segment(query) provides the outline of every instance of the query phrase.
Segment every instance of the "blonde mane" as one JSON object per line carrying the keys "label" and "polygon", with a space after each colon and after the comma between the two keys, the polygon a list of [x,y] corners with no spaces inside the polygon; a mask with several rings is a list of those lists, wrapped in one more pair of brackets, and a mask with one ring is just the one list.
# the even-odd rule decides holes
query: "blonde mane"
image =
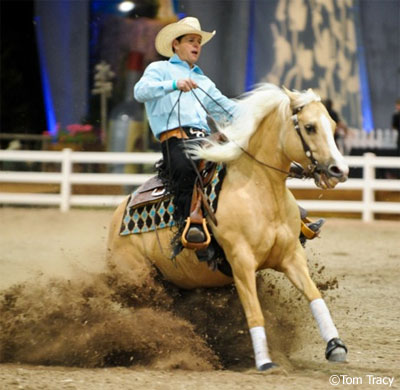
{"label": "blonde mane", "polygon": [[310,89],[304,92],[292,91],[293,92],[286,91],[272,84],[263,84],[237,101],[238,105],[238,114],[233,122],[218,129],[227,137],[228,142],[221,144],[209,139],[201,146],[193,145],[189,147],[191,155],[197,159],[204,159],[209,161],[226,162],[234,160],[238,158],[242,152],[242,150],[247,148],[249,140],[258,127],[262,120],[275,109],[282,120],[291,115],[292,110],[302,106],[313,101],[320,101],[320,98]]}

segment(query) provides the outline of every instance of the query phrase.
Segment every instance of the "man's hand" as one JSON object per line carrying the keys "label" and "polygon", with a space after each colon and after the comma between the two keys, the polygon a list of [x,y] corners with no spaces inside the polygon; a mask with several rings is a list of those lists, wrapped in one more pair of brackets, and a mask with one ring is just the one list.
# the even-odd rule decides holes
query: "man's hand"
{"label": "man's hand", "polygon": [[176,84],[178,89],[184,92],[188,92],[193,89],[197,88],[197,86],[196,82],[189,78],[187,79],[182,79],[178,80]]}

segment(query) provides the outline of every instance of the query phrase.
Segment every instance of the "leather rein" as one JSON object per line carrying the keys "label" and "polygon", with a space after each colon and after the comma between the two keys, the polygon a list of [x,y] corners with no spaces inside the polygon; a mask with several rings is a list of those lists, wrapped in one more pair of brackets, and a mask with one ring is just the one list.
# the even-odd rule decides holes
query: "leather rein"
{"label": "leather rein", "polygon": [[[224,135],[228,140],[235,143],[239,147],[242,152],[259,164],[263,166],[277,171],[285,174],[289,177],[302,179],[303,178],[310,177],[319,167],[319,163],[314,157],[311,149],[302,135],[300,127],[298,118],[298,114],[304,107],[304,105],[293,110],[291,118],[296,132],[300,138],[306,157],[307,156],[311,163],[309,167],[309,172],[307,175],[303,173],[301,174],[294,172],[282,170],[282,169],[275,167],[260,160],[234,141],[230,140],[224,133]],[[231,117],[233,116],[218,102],[210,95],[204,90],[198,86],[199,89],[204,93],[216,104]],[[192,89],[192,93],[208,115],[212,118],[212,115],[208,111],[194,92]],[[295,162],[293,161],[291,162],[304,171],[303,167]]]}
{"label": "leather rein", "polygon": [[[301,132],[298,118],[298,114],[304,107],[304,105],[294,109],[292,112],[292,120],[294,128],[300,139],[305,154],[310,161],[309,170],[308,174],[287,171],[273,166],[260,160],[234,141],[229,139],[224,133],[224,135],[228,140],[236,144],[244,154],[259,164],[263,166],[285,174],[291,178],[298,178],[300,179],[308,177],[312,177],[313,173],[319,170],[320,165],[313,155],[312,151]],[[217,105],[227,114],[232,118],[232,114],[229,112],[206,91],[199,86],[196,87],[200,90]],[[180,98],[183,91],[180,91],[178,98],[171,110],[167,123],[168,124],[170,116],[176,105],[178,105],[178,119],[180,123]],[[213,119],[212,116],[193,90],[192,88],[191,92],[196,99],[207,114],[209,116]],[[291,162],[294,164],[304,172],[303,166],[293,161]]]}
{"label": "leather rein", "polygon": [[[320,165],[313,155],[312,151],[305,139],[301,131],[298,118],[298,114],[304,107],[304,105],[293,110],[291,119],[293,123],[294,128],[299,137],[301,141],[304,152],[307,157],[311,163],[308,168],[309,168],[309,172],[306,174],[302,173],[300,174],[295,172],[287,171],[281,169],[270,165],[258,159],[246,150],[239,145],[237,145],[241,150],[243,152],[248,156],[259,164],[268,168],[287,174],[288,177],[293,178],[304,179],[302,178],[312,177],[313,173],[319,169]],[[293,161],[291,162],[304,172],[303,167],[299,164]]]}

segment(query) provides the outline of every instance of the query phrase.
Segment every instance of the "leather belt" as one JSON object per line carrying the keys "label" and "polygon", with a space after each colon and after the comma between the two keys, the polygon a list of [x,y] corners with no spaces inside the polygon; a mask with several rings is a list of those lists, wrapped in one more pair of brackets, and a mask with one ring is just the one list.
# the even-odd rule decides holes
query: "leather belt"
{"label": "leather belt", "polygon": [[174,137],[180,139],[189,139],[189,138],[183,128],[175,128],[175,129],[169,130],[162,133],[161,132],[160,138],[160,142],[163,142],[169,139]]}

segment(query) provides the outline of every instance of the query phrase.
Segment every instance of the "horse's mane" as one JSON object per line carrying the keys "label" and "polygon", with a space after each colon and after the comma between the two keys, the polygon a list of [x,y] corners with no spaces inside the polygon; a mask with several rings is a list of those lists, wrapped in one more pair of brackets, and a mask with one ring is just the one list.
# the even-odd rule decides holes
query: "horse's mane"
{"label": "horse's mane", "polygon": [[209,139],[201,146],[194,145],[190,147],[190,152],[193,157],[210,161],[225,162],[235,160],[242,153],[242,149],[246,149],[251,136],[256,131],[261,121],[275,109],[277,109],[277,113],[283,121],[290,115],[293,110],[313,101],[320,101],[320,98],[311,89],[302,92],[294,91],[290,92],[291,99],[284,90],[272,84],[263,84],[251,92],[244,95],[238,100],[237,113],[233,122],[224,126],[220,127],[220,131],[227,137],[228,141],[222,144]]}

